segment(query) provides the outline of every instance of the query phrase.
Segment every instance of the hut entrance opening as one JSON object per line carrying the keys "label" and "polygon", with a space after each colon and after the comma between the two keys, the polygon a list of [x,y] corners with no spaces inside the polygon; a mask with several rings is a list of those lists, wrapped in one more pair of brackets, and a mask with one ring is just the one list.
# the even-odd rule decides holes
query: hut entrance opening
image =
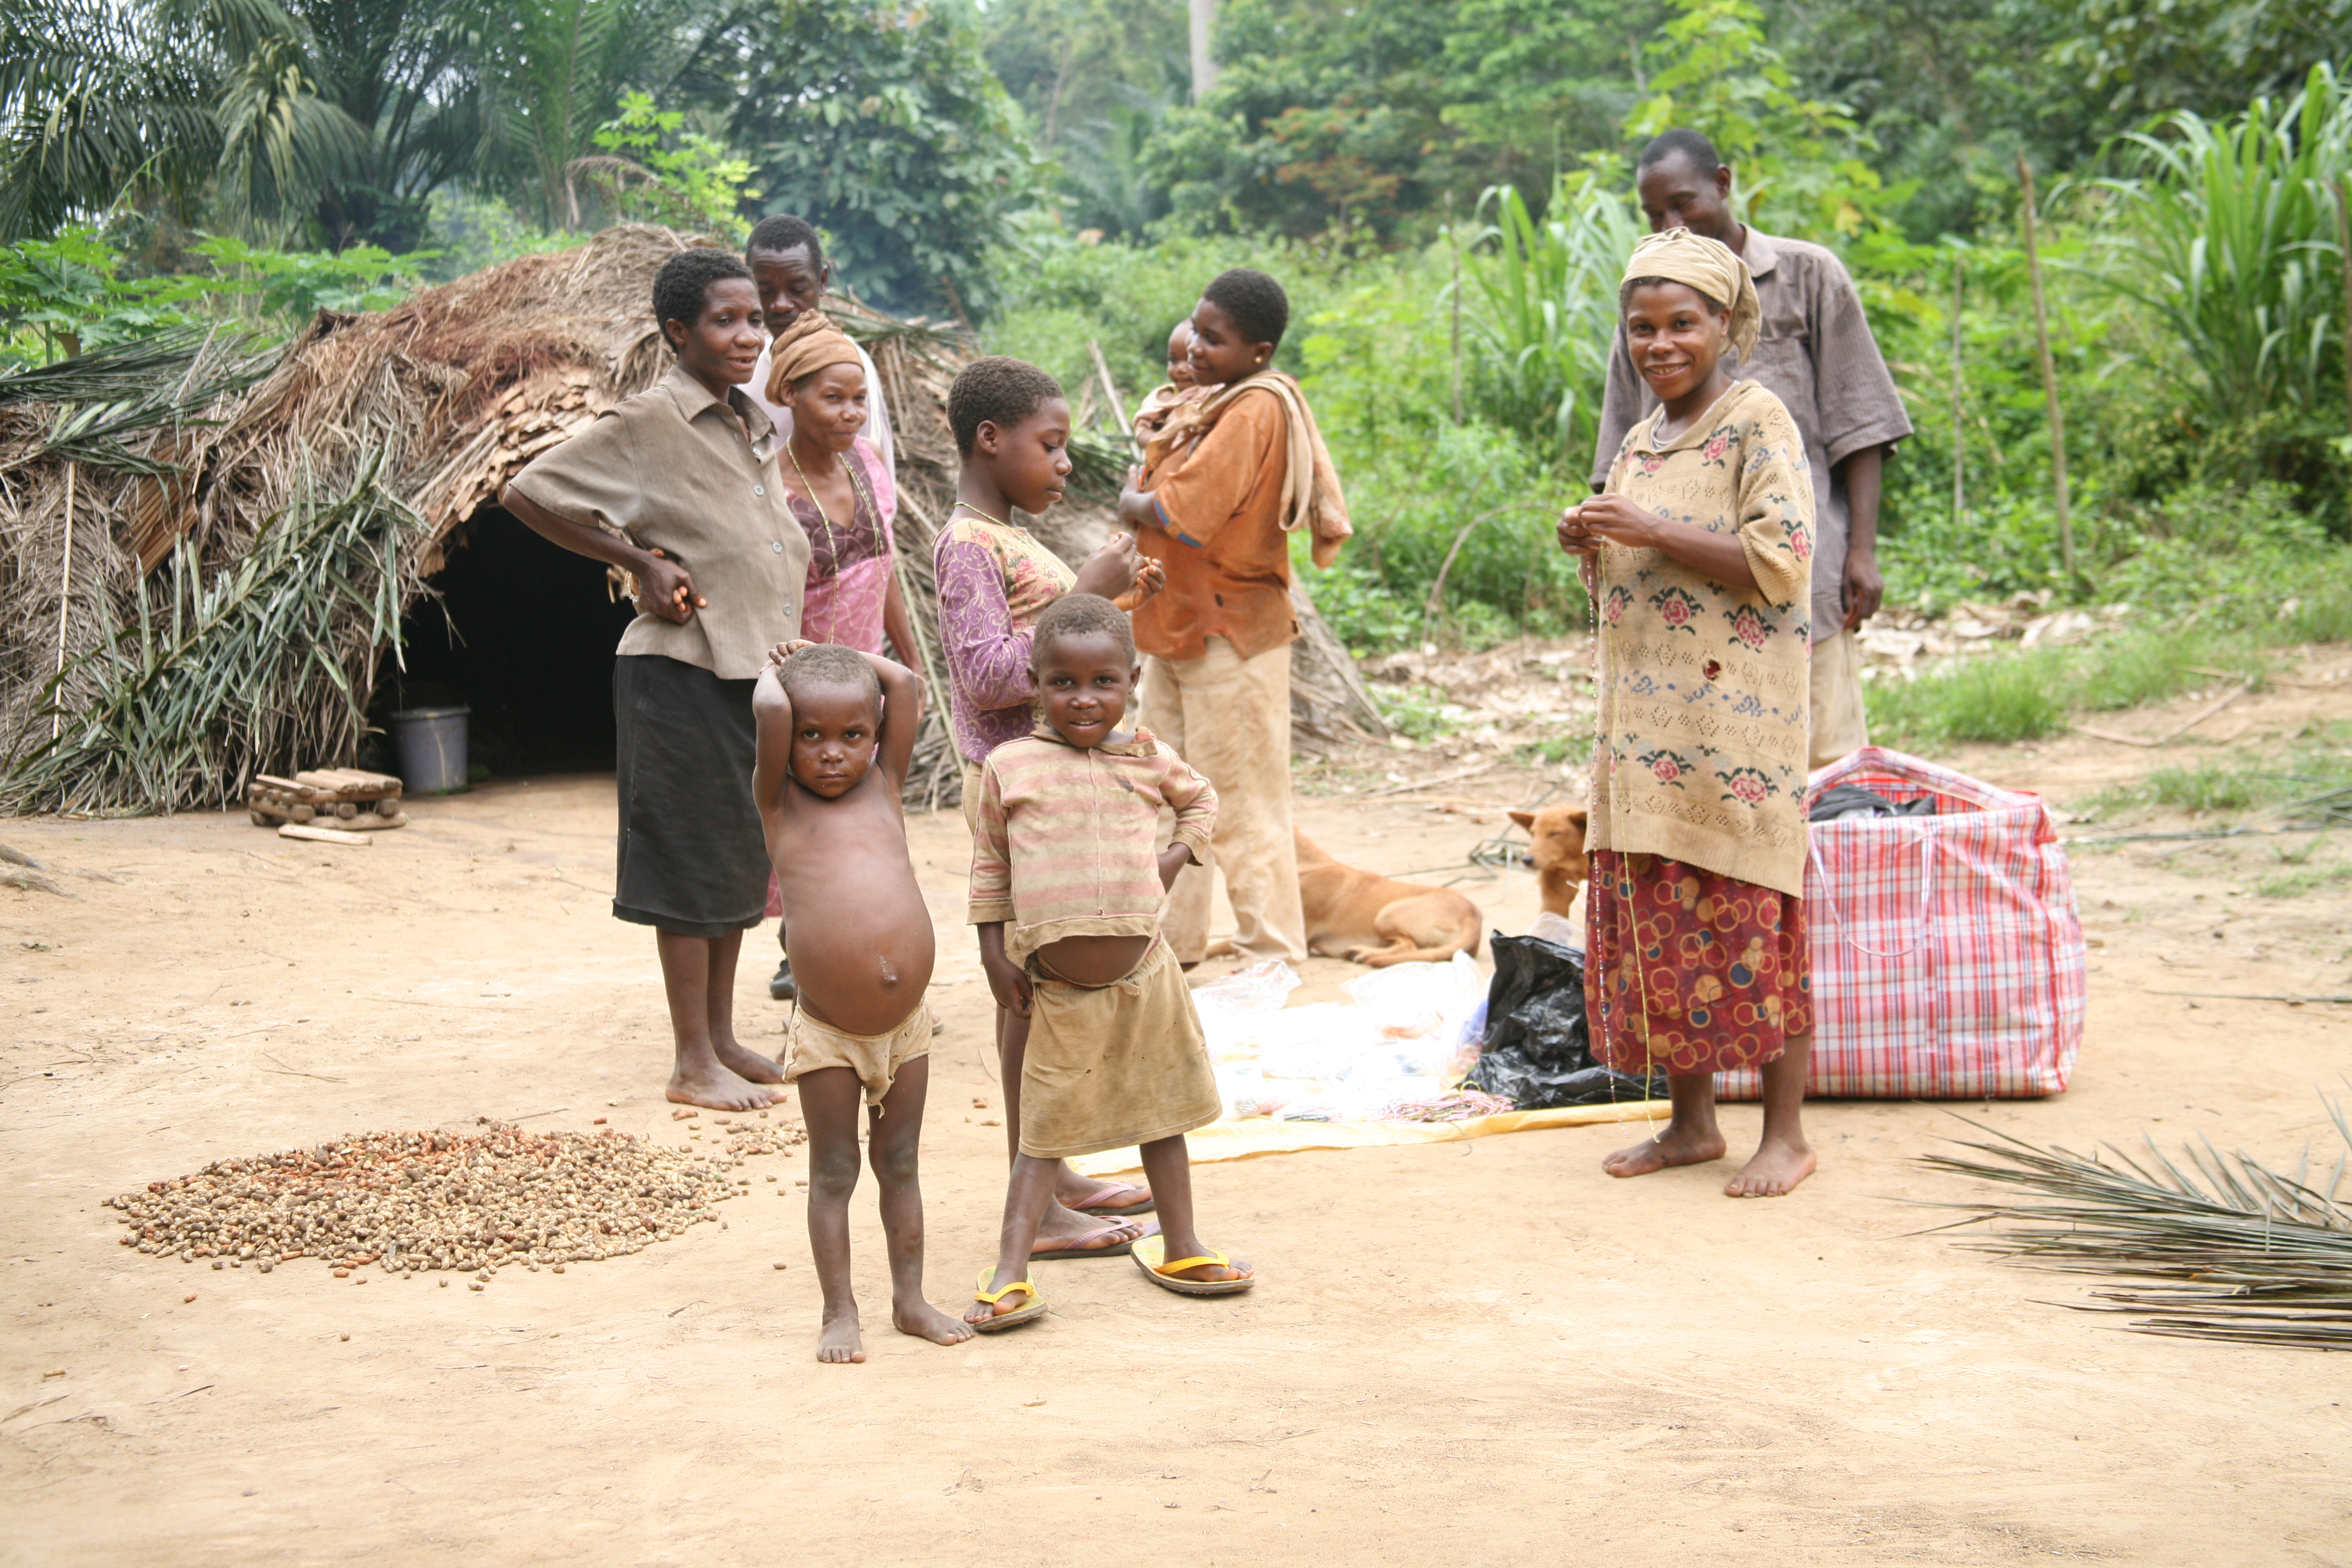
{"label": "hut entrance opening", "polygon": [[[616,758],[611,689],[615,646],[634,613],[626,604],[608,601],[604,565],[557,548],[501,510],[487,506],[443,542],[446,564],[429,582],[441,599],[420,598],[404,620],[406,668],[381,681],[369,718],[378,730],[399,709],[453,703],[469,706],[469,762],[495,776],[611,770]],[[373,744],[386,746],[388,736],[373,736]]]}

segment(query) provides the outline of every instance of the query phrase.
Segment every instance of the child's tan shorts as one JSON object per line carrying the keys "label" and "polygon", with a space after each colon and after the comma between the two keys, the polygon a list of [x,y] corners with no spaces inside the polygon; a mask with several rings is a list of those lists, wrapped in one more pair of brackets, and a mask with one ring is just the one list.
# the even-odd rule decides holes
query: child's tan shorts
{"label": "child's tan shorts", "polygon": [[793,1016],[784,1069],[788,1085],[808,1071],[845,1066],[855,1071],[864,1085],[866,1104],[879,1104],[907,1062],[929,1053],[934,1024],[927,1004],[921,1004],[893,1030],[882,1035],[862,1036],[837,1029],[796,1008]]}

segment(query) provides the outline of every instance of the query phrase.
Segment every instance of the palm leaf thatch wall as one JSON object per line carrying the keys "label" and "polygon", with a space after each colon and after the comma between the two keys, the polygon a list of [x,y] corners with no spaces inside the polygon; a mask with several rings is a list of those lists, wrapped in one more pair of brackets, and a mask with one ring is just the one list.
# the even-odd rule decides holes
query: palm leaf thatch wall
{"label": "palm leaf thatch wall", "polygon": [[[487,506],[530,459],[666,373],[671,358],[650,312],[650,280],[667,258],[704,240],[650,226],[622,226],[574,250],[506,263],[368,315],[322,313],[289,345],[259,355],[224,337],[184,333],[0,380],[0,811],[139,812],[233,803],[252,773],[350,763],[362,737],[369,693],[401,658],[401,617],[428,593],[451,532]],[[935,699],[942,698],[931,546],[953,500],[956,459],[943,409],[947,386],[971,353],[955,335],[851,306],[836,313],[874,355],[893,415],[899,465],[898,567]],[[1311,750],[1383,727],[1345,654],[1298,595],[1306,629],[1295,680],[1298,740]],[[935,701],[910,794],[932,805],[953,803],[958,772]],[[1037,525],[1051,548],[1076,560],[1108,533],[1110,512],[1082,502]],[[1121,454],[1097,440],[1082,468],[1115,476]]]}

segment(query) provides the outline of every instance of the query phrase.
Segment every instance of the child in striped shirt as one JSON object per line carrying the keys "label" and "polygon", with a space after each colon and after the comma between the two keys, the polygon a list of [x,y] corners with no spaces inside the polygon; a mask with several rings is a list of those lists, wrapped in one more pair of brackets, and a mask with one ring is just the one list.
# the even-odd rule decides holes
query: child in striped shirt
{"label": "child in striped shirt", "polygon": [[[998,1264],[982,1272],[968,1322],[986,1332],[1035,1320],[1045,1308],[1029,1272],[1032,1249],[1061,1159],[1139,1143],[1163,1232],[1135,1242],[1131,1255],[1154,1282],[1183,1294],[1230,1294],[1255,1283],[1250,1267],[1206,1249],[1195,1231],[1184,1134],[1218,1118],[1222,1106],[1189,988],[1158,930],[1167,886],[1184,864],[1198,864],[1215,815],[1215,794],[1207,782],[1146,731],[1120,731],[1139,672],[1129,617],[1104,597],[1073,593],[1051,605],[1035,626],[1031,660],[1045,720],[1031,734],[999,745],[982,766],[969,910],[998,1005],[1030,1022],[1021,1081],[1019,1148],[1006,1199]],[[1175,812],[1173,842],[1154,853],[1161,806]]]}

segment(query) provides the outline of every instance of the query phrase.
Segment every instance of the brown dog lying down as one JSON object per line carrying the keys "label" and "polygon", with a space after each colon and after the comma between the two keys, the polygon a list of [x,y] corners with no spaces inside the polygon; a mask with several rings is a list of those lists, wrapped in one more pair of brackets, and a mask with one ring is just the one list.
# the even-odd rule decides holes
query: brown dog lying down
{"label": "brown dog lying down", "polygon": [[1301,894],[1309,950],[1380,968],[1405,962],[1445,962],[1458,952],[1477,952],[1484,917],[1475,904],[1454,889],[1403,882],[1342,865],[1294,829]]}
{"label": "brown dog lying down", "polygon": [[1551,927],[1551,921],[1540,917],[1531,933],[1580,948],[1582,943],[1575,904],[1589,870],[1586,850],[1587,810],[1581,807],[1554,805],[1532,812],[1514,810],[1507,814],[1511,821],[1531,835],[1531,855],[1538,875],[1543,916],[1565,923],[1565,931]]}

